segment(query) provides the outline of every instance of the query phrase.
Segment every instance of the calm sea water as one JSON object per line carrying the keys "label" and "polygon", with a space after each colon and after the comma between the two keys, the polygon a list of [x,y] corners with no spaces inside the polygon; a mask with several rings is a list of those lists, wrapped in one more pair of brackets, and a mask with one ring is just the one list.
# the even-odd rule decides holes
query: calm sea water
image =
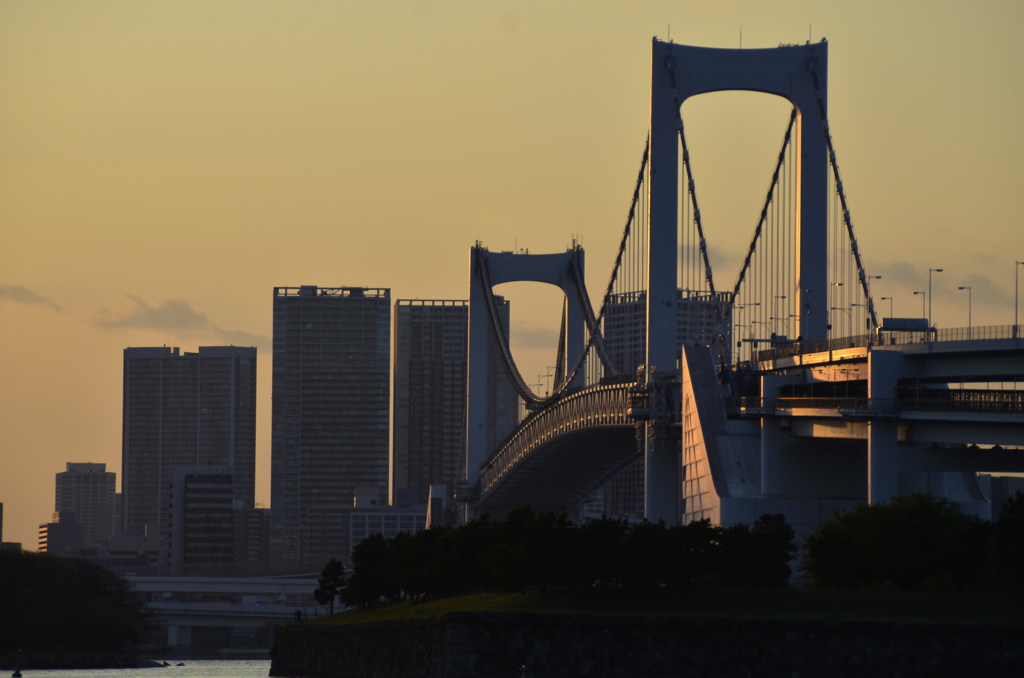
{"label": "calm sea water", "polygon": [[[265,678],[269,675],[270,659],[222,660],[168,660],[171,666],[133,669],[100,669],[48,670],[22,669],[22,678],[204,678]],[[0,678],[5,678],[11,674],[4,670]],[[185,666],[176,666],[180,662]]]}

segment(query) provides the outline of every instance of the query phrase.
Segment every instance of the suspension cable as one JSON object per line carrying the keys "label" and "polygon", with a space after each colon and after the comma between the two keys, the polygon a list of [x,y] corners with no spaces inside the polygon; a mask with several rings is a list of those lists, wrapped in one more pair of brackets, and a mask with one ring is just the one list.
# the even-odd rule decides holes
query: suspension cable
{"label": "suspension cable", "polygon": [[[650,150],[650,139],[648,135],[645,146],[626,223],[611,275],[598,316],[594,320],[590,330],[588,342],[586,346],[578,357],[572,369],[558,389],[552,392],[551,398],[562,395],[581,368],[590,349],[596,344],[601,355],[601,360],[610,374],[621,374],[607,353],[600,330],[626,250],[642,188]],[[577,291],[581,293],[579,272],[574,270]],[[590,309],[589,315],[592,316],[592,309],[589,304],[589,300],[585,300],[584,309]]]}
{"label": "suspension cable", "polygon": [[729,303],[723,322],[728,323],[731,318],[732,310],[748,270],[764,225],[768,218],[769,208],[772,203],[775,190],[779,183],[780,172],[784,164],[786,151],[790,143],[796,116],[796,109],[794,108],[791,113],[789,121],[777,162],[754,235],[739,274],[738,279],[729,299]]}
{"label": "suspension cable", "polygon": [[878,322],[865,271],[859,250],[837,162],[829,125],[824,106],[824,100],[821,91],[817,71],[817,59],[812,56],[809,60],[809,69],[812,77],[822,124],[822,128],[829,154],[829,159],[833,172],[837,191],[841,204],[843,215],[843,220],[846,226],[851,245],[851,250],[857,266],[859,281],[865,296],[868,311],[873,328],[878,328]]}

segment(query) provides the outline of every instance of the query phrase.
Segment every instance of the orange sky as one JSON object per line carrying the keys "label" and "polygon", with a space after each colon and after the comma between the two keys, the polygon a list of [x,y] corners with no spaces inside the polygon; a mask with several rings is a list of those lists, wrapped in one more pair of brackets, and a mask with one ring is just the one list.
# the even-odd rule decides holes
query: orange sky
{"label": "orange sky", "polygon": [[[60,2],[7,0],[0,7],[0,501],[5,504],[4,538],[34,547],[36,528],[53,510],[54,475],[69,461],[105,462],[120,475],[121,351],[125,346],[235,344],[260,347],[257,499],[268,502],[271,297],[274,285],[389,286],[395,298],[466,298],[468,248],[478,239],[494,249],[563,250],[576,235],[585,244],[591,294],[603,288],[624,221],[647,124],[651,36],[702,46],[739,47],[765,47],[827,36],[830,44],[830,118],[855,224],[878,295],[895,296],[895,315],[915,315],[929,266],[946,270],[935,278],[934,319],[939,326],[967,325],[962,285],[972,285],[975,325],[1013,323],[1014,262],[1024,258],[1019,199],[1024,153],[1024,5],[1018,2],[831,2],[790,0],[493,2],[398,0],[386,2]],[[788,104],[760,94],[726,93],[696,98],[683,106],[705,221],[720,274],[729,278],[754,226],[788,114]],[[553,355],[559,305],[555,292],[521,284],[507,291],[513,302],[513,344],[526,375],[542,373]]]}

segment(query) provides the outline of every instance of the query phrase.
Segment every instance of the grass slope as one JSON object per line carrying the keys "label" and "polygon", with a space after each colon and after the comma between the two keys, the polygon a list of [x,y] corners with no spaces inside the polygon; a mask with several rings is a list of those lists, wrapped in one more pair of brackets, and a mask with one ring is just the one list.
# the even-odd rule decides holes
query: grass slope
{"label": "grass slope", "polygon": [[566,615],[570,614],[679,617],[696,618],[907,623],[1024,626],[1024,594],[1002,592],[931,592],[760,590],[708,590],[688,591],[673,589],[638,591],[623,589],[573,590],[520,594],[480,594],[421,602],[408,602],[367,609],[348,610],[311,623],[347,624],[400,619],[435,619],[456,611],[484,611]]}

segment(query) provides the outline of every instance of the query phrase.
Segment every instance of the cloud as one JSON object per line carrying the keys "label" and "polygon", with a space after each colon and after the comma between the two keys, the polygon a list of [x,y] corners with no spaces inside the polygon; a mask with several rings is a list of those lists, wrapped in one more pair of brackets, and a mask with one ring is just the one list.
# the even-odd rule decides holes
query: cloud
{"label": "cloud", "polygon": [[25,287],[16,285],[0,285],[0,299],[4,299],[25,304],[45,306],[60,313],[62,310],[59,306]]}
{"label": "cloud", "polygon": [[225,330],[212,323],[206,314],[191,307],[187,301],[179,299],[166,300],[155,306],[151,306],[139,297],[128,295],[135,307],[128,312],[114,318],[109,311],[101,311],[101,317],[95,321],[98,326],[105,329],[151,329],[186,336],[245,346],[254,346],[267,351],[271,346],[271,340],[264,335],[251,333],[239,330]]}

